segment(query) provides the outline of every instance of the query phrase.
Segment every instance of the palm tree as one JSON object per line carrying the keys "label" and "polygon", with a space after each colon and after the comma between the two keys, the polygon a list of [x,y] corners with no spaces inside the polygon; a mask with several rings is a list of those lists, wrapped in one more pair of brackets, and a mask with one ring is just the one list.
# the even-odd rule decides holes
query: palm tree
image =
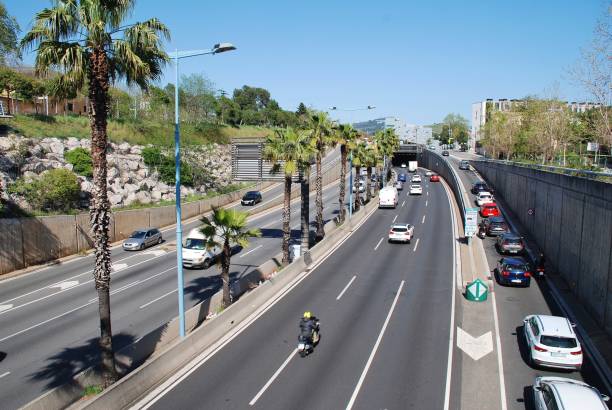
{"label": "palm tree", "polygon": [[162,39],[169,39],[169,32],[165,25],[155,18],[142,22],[125,24],[125,20],[130,18],[134,5],[134,0],[93,1],[89,0],[55,0],[52,8],[46,8],[36,14],[32,28],[24,37],[21,44],[22,48],[36,48],[35,66],[38,75],[46,75],[52,69],[62,72],[60,81],[80,89],[87,85],[88,99],[88,110],[91,127],[91,153],[93,161],[93,188],[90,212],[90,218],[94,239],[95,257],[94,280],[98,296],[101,334],[100,343],[104,388],[113,383],[117,378],[113,351],[109,295],[111,264],[108,242],[109,234],[110,209],[107,192],[107,118],[109,98],[108,92],[111,81],[117,79],[125,79],[128,85],[134,84],[146,89],[150,81],[161,78],[163,65],[168,61],[168,56],[162,49]]}
{"label": "palm tree", "polygon": [[210,218],[205,216],[200,221],[204,224],[200,229],[201,233],[205,236],[207,249],[218,248],[222,249],[220,256],[221,274],[223,289],[223,296],[222,307],[228,307],[231,303],[229,281],[229,273],[231,262],[231,250],[232,245],[236,244],[242,247],[247,247],[249,243],[249,238],[261,236],[261,232],[258,228],[252,229],[247,229],[247,221],[248,213],[238,211],[234,209],[217,208],[213,206],[213,211]]}
{"label": "palm tree", "polygon": [[309,140],[308,135],[304,132],[299,132],[289,127],[282,129],[277,129],[273,135],[267,137],[264,148],[263,158],[273,163],[272,173],[283,172],[284,176],[284,198],[282,222],[283,222],[283,231],[282,250],[283,254],[282,261],[283,265],[289,264],[290,219],[291,187],[293,174],[299,170],[305,156],[304,152],[310,150]]}
{"label": "palm tree", "polygon": [[352,151],[353,157],[353,165],[355,168],[356,179],[355,177],[354,185],[356,193],[355,195],[354,210],[357,211],[360,209],[361,201],[361,195],[359,192],[359,182],[361,171],[361,167],[367,163],[367,159],[366,146],[365,142],[358,142],[355,146]]}
{"label": "palm tree", "polygon": [[323,205],[322,193],[323,189],[322,184],[322,158],[326,149],[333,141],[333,134],[332,124],[326,112],[316,112],[311,114],[310,118],[311,136],[311,141],[316,150],[315,162],[316,168],[316,196],[315,200],[316,206],[316,241],[321,240],[324,236]]}
{"label": "palm tree", "polygon": [[377,154],[375,146],[371,144],[365,147],[363,154],[363,163],[367,168],[366,191],[366,203],[370,202],[372,195],[371,189],[372,181],[372,168],[376,166],[377,162]]}
{"label": "palm tree", "polygon": [[[399,148],[400,142],[398,137],[393,129],[386,129],[383,131],[379,131],[375,134],[374,138],[381,154],[382,154],[385,159],[390,159],[395,151]],[[385,181],[387,177],[385,174]]]}
{"label": "palm tree", "polygon": [[340,124],[336,130],[336,141],[340,144],[341,164],[339,186],[339,223],[344,223],[346,214],[345,203],[346,183],[345,185],[348,155],[354,144],[357,134],[356,130],[349,124]]}
{"label": "palm tree", "polygon": [[311,161],[315,152],[309,138],[310,138],[309,134],[303,131],[300,131],[308,140],[303,148],[299,153],[299,164],[301,184],[300,188],[301,204],[300,222],[301,228],[301,248],[303,252],[310,248],[310,194]]}

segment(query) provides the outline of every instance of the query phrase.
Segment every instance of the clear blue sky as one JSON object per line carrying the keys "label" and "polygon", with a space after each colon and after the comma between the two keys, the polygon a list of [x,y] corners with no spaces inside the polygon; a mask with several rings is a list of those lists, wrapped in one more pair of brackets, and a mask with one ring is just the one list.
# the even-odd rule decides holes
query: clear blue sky
{"label": "clear blue sky", "polygon": [[[562,99],[583,99],[584,93],[570,84],[565,73],[579,56],[580,48],[588,46],[597,20],[606,12],[608,3],[602,0],[532,0],[360,1],[310,1],[264,0],[254,1],[138,0],[133,17],[136,21],[158,16],[169,28],[173,36],[167,50],[207,48],[220,41],[230,41],[239,48],[234,52],[185,60],[180,67],[183,73],[204,73],[220,88],[229,92],[245,84],[267,88],[283,108],[294,110],[301,101],[320,110],[330,107],[356,108],[374,104],[378,109],[368,112],[347,112],[334,115],[345,122],[391,115],[400,117],[411,123],[426,124],[441,120],[448,112],[457,112],[469,119],[472,102],[487,98],[516,98],[541,93],[557,81]],[[16,17],[23,31],[29,29],[34,13],[51,3],[45,0],[3,0],[11,14]],[[173,81],[173,70],[169,65],[163,83]],[[25,56],[25,64],[33,64],[32,54]]]}

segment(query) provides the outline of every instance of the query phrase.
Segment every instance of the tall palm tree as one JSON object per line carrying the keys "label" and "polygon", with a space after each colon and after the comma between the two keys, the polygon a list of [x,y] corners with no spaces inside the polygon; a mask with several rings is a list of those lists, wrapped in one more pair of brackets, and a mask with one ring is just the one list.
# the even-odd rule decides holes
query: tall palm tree
{"label": "tall palm tree", "polygon": [[361,168],[367,163],[367,159],[366,146],[365,142],[358,142],[354,147],[352,151],[353,159],[353,166],[355,167],[355,171],[356,177],[354,182],[355,192],[356,192],[354,202],[354,210],[357,211],[360,209],[361,203],[361,195],[359,192],[359,182],[361,174]]}
{"label": "tall palm tree", "polygon": [[[385,160],[389,160],[392,156],[395,151],[399,148],[400,143],[399,138],[393,129],[386,129],[383,131],[379,131],[375,134],[374,139],[382,155],[384,156]],[[385,180],[387,177],[385,174]]]}
{"label": "tall palm tree", "polygon": [[376,148],[373,143],[365,147],[363,154],[363,165],[365,165],[367,169],[366,190],[366,203],[370,202],[372,195],[371,189],[372,181],[372,168],[376,166],[377,162],[377,155]]}
{"label": "tall palm tree", "polygon": [[221,274],[223,290],[223,296],[222,307],[228,307],[231,303],[229,281],[229,273],[231,262],[231,249],[232,245],[236,244],[242,247],[247,247],[249,243],[249,238],[261,236],[261,232],[258,228],[250,229],[247,228],[247,221],[248,213],[238,211],[234,209],[217,208],[213,206],[213,211],[210,218],[205,216],[200,221],[204,224],[200,229],[201,233],[205,236],[207,249],[218,248],[222,249],[220,256]]}
{"label": "tall palm tree", "polygon": [[332,143],[333,137],[333,132],[332,123],[326,112],[315,112],[310,114],[311,141],[316,150],[315,158],[316,174],[316,196],[315,200],[316,206],[316,235],[317,241],[324,237],[323,204],[322,193],[323,189],[322,184],[322,158],[327,147]]}
{"label": "tall palm tree", "polygon": [[339,186],[339,223],[344,223],[346,214],[345,203],[346,183],[345,185],[348,155],[354,144],[357,136],[357,131],[349,124],[341,124],[336,129],[336,140],[340,145],[341,162]]}
{"label": "tall palm tree", "polygon": [[282,222],[283,222],[283,231],[282,250],[283,254],[282,261],[283,265],[289,264],[290,218],[290,212],[292,177],[294,173],[298,171],[305,156],[304,152],[310,150],[309,139],[307,133],[297,131],[293,128],[287,127],[287,128],[275,130],[274,134],[266,138],[263,155],[264,159],[271,161],[274,165],[272,169],[272,173],[282,172],[284,175],[284,198]]}
{"label": "tall palm tree", "polygon": [[299,153],[299,166],[301,179],[300,183],[301,211],[300,215],[301,235],[301,248],[303,252],[310,248],[310,189],[311,167],[311,161],[315,153],[315,151],[310,141],[310,134],[304,131],[300,131],[308,140],[303,148]]}
{"label": "tall palm tree", "polygon": [[101,334],[100,343],[104,388],[113,383],[117,378],[112,342],[109,289],[111,264],[108,242],[109,234],[110,209],[107,192],[107,118],[109,99],[109,87],[112,80],[125,79],[128,85],[135,84],[145,89],[151,80],[156,80],[161,77],[163,65],[168,61],[168,56],[162,49],[162,41],[169,38],[169,31],[160,21],[154,18],[142,22],[126,24],[125,20],[130,18],[134,5],[134,0],[54,0],[52,8],[46,8],[36,14],[32,28],[24,37],[21,44],[23,48],[35,48],[36,54],[35,68],[39,75],[45,75],[52,69],[61,71],[60,81],[80,89],[87,85],[88,104],[91,132],[91,151],[93,163],[93,188],[90,211],[90,220],[94,238],[95,258],[94,279],[98,296]]}

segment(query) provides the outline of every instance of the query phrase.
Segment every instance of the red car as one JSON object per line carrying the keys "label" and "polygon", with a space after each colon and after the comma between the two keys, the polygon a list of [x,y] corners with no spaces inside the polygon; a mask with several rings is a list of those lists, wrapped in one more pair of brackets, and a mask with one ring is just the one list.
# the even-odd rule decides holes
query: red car
{"label": "red car", "polygon": [[430,182],[439,182],[440,180],[439,176],[434,174],[435,175],[431,175],[430,180]]}
{"label": "red car", "polygon": [[494,203],[486,203],[481,206],[480,213],[481,217],[486,218],[486,217],[497,216],[501,216],[500,212],[496,204]]}

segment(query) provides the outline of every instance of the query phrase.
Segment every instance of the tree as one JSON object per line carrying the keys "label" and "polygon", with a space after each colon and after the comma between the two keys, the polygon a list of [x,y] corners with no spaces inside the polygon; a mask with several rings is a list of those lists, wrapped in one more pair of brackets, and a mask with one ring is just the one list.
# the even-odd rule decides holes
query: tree
{"label": "tree", "polygon": [[[8,68],[4,67],[0,67],[0,90],[5,91],[10,101],[12,102],[13,98],[14,92],[18,86],[20,79],[20,75],[14,71]],[[10,116],[11,112],[11,103],[8,103],[7,112]]]}
{"label": "tree", "polygon": [[15,18],[9,15],[7,10],[4,4],[0,2],[0,66],[6,65],[11,62],[21,59],[21,51],[17,40],[20,28]]}
{"label": "tree", "polygon": [[205,236],[207,249],[218,248],[222,249],[220,257],[221,272],[223,295],[222,307],[228,307],[231,303],[229,280],[229,274],[231,263],[232,246],[235,244],[244,248],[249,245],[249,238],[262,236],[260,230],[256,228],[252,229],[247,229],[247,221],[248,213],[238,211],[234,209],[217,208],[213,207],[212,213],[210,217],[204,216],[201,220],[203,225],[200,229],[201,233]]}
{"label": "tree", "polygon": [[62,211],[67,211],[75,208],[79,198],[80,186],[76,176],[72,171],[62,168],[55,168],[44,173],[39,177],[29,182],[23,179],[19,179],[8,188],[9,193],[21,196],[35,209],[39,210]]}
{"label": "tree", "polygon": [[163,65],[169,60],[162,47],[162,39],[169,39],[169,30],[156,18],[125,25],[134,7],[134,0],[95,1],[81,0],[55,0],[52,8],[46,8],[36,14],[32,28],[24,37],[21,44],[23,48],[34,48],[36,52],[35,67],[38,75],[46,75],[52,67],[62,73],[59,77],[60,83],[72,85],[76,90],[87,86],[91,134],[91,152],[93,163],[93,186],[90,211],[90,218],[94,239],[95,256],[94,279],[99,301],[100,329],[100,342],[103,379],[103,386],[107,387],[117,379],[113,347],[110,308],[110,280],[111,266],[109,243],[110,206],[107,193],[107,118],[109,106],[109,88],[113,79],[125,79],[128,86],[135,84],[146,90],[150,81],[160,79]]}
{"label": "tree", "polygon": [[[345,220],[346,211],[345,206],[345,192],[346,190],[345,185],[347,165],[348,156],[355,144],[357,136],[357,131],[349,124],[342,124],[335,129],[336,135],[336,141],[340,144],[341,164],[339,186],[339,222],[343,223]],[[351,168],[348,172],[352,172]]]}
{"label": "tree", "polygon": [[361,167],[366,165],[367,161],[366,145],[364,141],[360,141],[356,143],[352,151],[353,157],[353,166],[355,167],[355,171],[356,177],[354,183],[354,189],[356,193],[354,203],[354,210],[357,211],[360,209],[361,203],[361,195],[359,192],[359,181],[361,174]]}
{"label": "tree", "polygon": [[[300,216],[301,224],[301,248],[303,252],[310,248],[310,223],[309,219],[310,211],[310,188],[311,166],[311,161],[315,151],[312,145],[309,141],[306,141],[303,149],[299,151],[299,164],[301,183],[300,187],[301,191],[300,195],[301,199],[301,212]],[[304,134],[307,139],[311,137],[303,131],[298,131]]]}
{"label": "tree", "polygon": [[392,158],[394,152],[399,148],[400,144],[399,138],[393,129],[389,128],[383,131],[379,131],[375,134],[374,139],[378,148],[380,152],[383,156],[384,160]]}
{"label": "tree", "polygon": [[224,96],[222,96],[218,99],[217,108],[217,118],[219,118],[221,123],[227,123],[234,126],[239,126],[241,119],[240,106],[231,99]]}
{"label": "tree", "polygon": [[458,142],[460,144],[464,144],[468,142],[469,134],[468,130],[469,128],[469,124],[468,120],[459,114],[450,113],[444,118],[441,132],[438,136],[439,141],[443,144],[454,144],[454,142]]}
{"label": "tree", "polygon": [[371,199],[372,195],[371,189],[372,181],[372,168],[377,166],[378,160],[378,153],[374,144],[368,144],[363,153],[363,165],[367,166],[366,191],[366,201],[368,204]]}
{"label": "tree", "polygon": [[315,179],[316,189],[316,196],[315,200],[316,206],[316,241],[321,240],[324,236],[323,205],[322,193],[323,189],[322,184],[322,158],[326,150],[333,142],[332,124],[326,112],[315,112],[310,114],[310,140],[315,149],[315,157],[316,175]]}
{"label": "tree", "polygon": [[186,113],[185,118],[187,122],[195,123],[206,120],[214,114],[216,106],[215,89],[214,83],[203,75],[194,73],[190,75],[181,77],[181,88],[184,94],[180,97],[181,105]]}
{"label": "tree", "polygon": [[282,262],[284,266],[289,263],[290,219],[291,206],[290,208],[292,178],[293,174],[299,170],[300,162],[304,157],[303,153],[309,149],[309,138],[307,133],[298,131],[289,127],[282,129],[276,129],[273,135],[267,137],[264,148],[263,158],[273,163],[272,173],[277,173],[281,172],[284,176],[284,193],[283,214],[282,218],[283,226],[282,253],[283,252]]}

